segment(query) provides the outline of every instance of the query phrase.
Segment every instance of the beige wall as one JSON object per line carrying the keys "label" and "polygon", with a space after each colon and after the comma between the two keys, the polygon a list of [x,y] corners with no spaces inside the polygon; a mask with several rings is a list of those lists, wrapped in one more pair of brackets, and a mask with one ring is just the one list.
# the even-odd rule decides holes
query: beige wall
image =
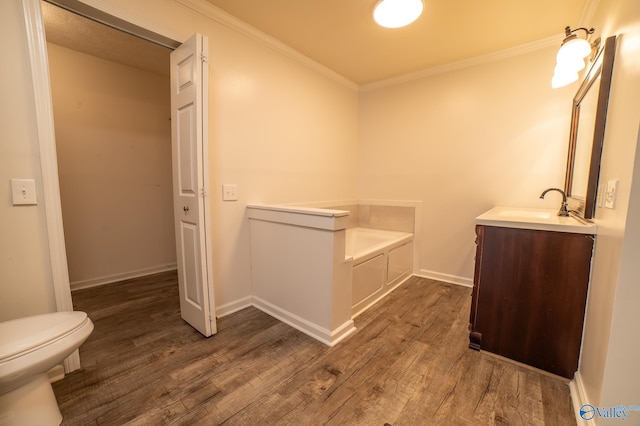
{"label": "beige wall", "polygon": [[[209,37],[210,47],[209,146],[210,150],[213,253],[216,304],[222,312],[242,305],[250,293],[249,234],[245,210],[246,203],[308,202],[331,199],[355,199],[357,147],[357,93],[354,87],[338,83],[295,60],[171,0],[148,2],[113,1],[100,3],[107,12],[133,21],[176,40],[183,41],[196,31]],[[6,40],[16,40],[11,45],[12,61],[3,61],[3,88],[10,95],[2,97],[3,115],[1,173],[7,176],[2,192],[5,203],[2,212],[3,237],[0,244],[2,250],[1,289],[2,316],[7,319],[55,309],[42,206],[22,209],[9,207],[8,177],[39,177],[36,128],[24,22],[20,0],[2,1],[1,27]],[[221,198],[221,183],[238,183],[239,201],[222,203]]]}
{"label": "beige wall", "polygon": [[[214,279],[216,303],[222,313],[235,309],[235,302],[251,294],[249,229],[244,206],[253,203],[301,203],[326,200],[355,199],[357,148],[357,93],[285,57],[226,28],[216,27],[210,29],[205,25],[187,25],[184,32],[199,31],[210,37],[211,80],[209,126],[210,135],[211,199],[213,222]],[[238,202],[221,202],[221,187],[223,183],[238,184]]]}
{"label": "beige wall", "polygon": [[600,0],[593,19],[586,24],[594,27],[603,38],[614,34],[619,36],[613,76],[600,178],[602,183],[612,179],[619,179],[618,192],[615,209],[598,208],[596,212],[599,233],[594,257],[580,368],[580,377],[589,402],[602,405],[638,404],[640,400],[640,365],[637,360],[640,349],[640,308],[639,262],[640,244],[640,161],[637,149],[640,118],[640,16],[640,4],[635,0]]}
{"label": "beige wall", "polygon": [[[98,5],[109,13],[125,18],[178,41],[184,41],[196,31],[208,37],[210,54],[209,139],[211,177],[210,202],[212,206],[214,282],[216,302],[220,312],[225,313],[243,304],[250,294],[249,230],[244,207],[249,203],[300,203],[331,199],[355,199],[357,148],[357,92],[355,88],[343,85],[262,44],[172,0],[130,2],[119,0],[109,0]],[[235,202],[221,202],[221,187],[223,183],[237,183],[239,200]]]}
{"label": "beige wall", "polygon": [[[359,198],[415,199],[423,201],[421,273],[458,282],[470,282],[473,272],[473,218],[494,205],[506,205],[556,208],[559,199],[539,200],[538,195],[543,188],[563,185],[571,99],[578,85],[551,91],[549,79],[557,46],[516,57],[363,92],[360,96]],[[619,191],[615,210],[598,208],[596,214],[599,229],[585,325],[580,374],[588,403],[605,405],[638,404],[640,367],[637,361],[640,348],[639,276],[640,230],[640,152],[636,152],[640,111],[640,42],[640,3],[633,0],[601,0],[594,17],[584,25],[596,27],[598,36],[621,35],[616,59],[600,180],[619,179]]]}
{"label": "beige wall", "polygon": [[[5,47],[6,58],[0,62],[0,90],[2,94],[0,104],[0,322],[22,316],[51,312],[55,309],[44,209],[37,132],[34,119],[35,113],[31,75],[22,6],[20,0],[0,1],[0,35],[3,40],[11,40]],[[36,180],[36,188],[39,204],[35,206],[12,206],[10,186],[10,178],[27,178]]]}
{"label": "beige wall", "polygon": [[546,187],[563,187],[572,94],[576,87],[552,90],[550,82],[557,46],[538,49],[515,57],[482,63],[400,84],[364,91],[360,96],[359,199],[423,200],[420,270],[423,275],[471,285],[475,250],[474,218],[495,205],[559,208],[561,200],[557,194],[541,201],[538,196]]}
{"label": "beige wall", "polygon": [[[173,1],[136,2],[113,0],[99,2],[105,10],[182,41],[196,30],[208,36],[211,44],[210,137],[215,282],[217,305],[227,309],[250,294],[249,242],[244,204],[392,198],[424,201],[421,269],[457,279],[471,278],[473,269],[473,218],[494,205],[557,207],[558,199],[540,201],[537,197],[544,188],[562,185],[571,98],[576,86],[552,91],[549,82],[556,48],[542,49],[522,56],[469,67],[395,86],[367,91],[358,96],[353,89],[337,83],[241,34]],[[640,164],[635,163],[638,129],[640,6],[635,0],[601,0],[593,22],[601,35],[622,34],[615,70],[602,171],[603,179],[620,178],[618,205],[615,210],[598,210],[597,218],[602,234],[598,239],[580,370],[590,403],[639,403],[631,398],[638,395],[638,359],[638,233],[640,213]],[[9,207],[7,179],[17,173],[38,179],[38,156],[20,0],[0,2],[0,32],[13,41],[8,47],[12,61],[3,61],[2,113],[0,171],[4,177],[1,252],[2,316],[15,316],[53,309],[42,207],[23,209]],[[224,204],[219,197],[221,183],[238,183],[240,200]]]}
{"label": "beige wall", "polygon": [[48,49],[64,227],[69,273],[72,286],[97,284],[174,267],[176,262],[172,197],[170,106],[168,69],[165,76],[98,58],[49,43]]}

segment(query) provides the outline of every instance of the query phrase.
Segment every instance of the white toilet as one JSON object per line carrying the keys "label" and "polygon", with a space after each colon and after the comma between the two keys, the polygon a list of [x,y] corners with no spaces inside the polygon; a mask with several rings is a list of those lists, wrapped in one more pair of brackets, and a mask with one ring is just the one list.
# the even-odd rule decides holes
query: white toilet
{"label": "white toilet", "polygon": [[0,426],[27,425],[60,425],[62,418],[47,374],[50,369],[59,364],[82,344],[93,331],[93,324],[84,312],[61,312],[32,316],[0,323]]}

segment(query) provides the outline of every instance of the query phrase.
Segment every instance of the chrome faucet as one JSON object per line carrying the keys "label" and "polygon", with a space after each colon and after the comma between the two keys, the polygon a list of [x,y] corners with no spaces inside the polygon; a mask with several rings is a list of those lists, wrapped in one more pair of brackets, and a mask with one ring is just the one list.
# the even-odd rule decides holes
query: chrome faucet
{"label": "chrome faucet", "polygon": [[553,191],[557,191],[561,193],[563,198],[561,206],[559,212],[558,211],[558,216],[567,217],[569,216],[569,212],[567,206],[567,199],[566,195],[564,191],[558,188],[549,188],[542,192],[540,196],[541,199],[545,199],[544,198],[547,192]]}

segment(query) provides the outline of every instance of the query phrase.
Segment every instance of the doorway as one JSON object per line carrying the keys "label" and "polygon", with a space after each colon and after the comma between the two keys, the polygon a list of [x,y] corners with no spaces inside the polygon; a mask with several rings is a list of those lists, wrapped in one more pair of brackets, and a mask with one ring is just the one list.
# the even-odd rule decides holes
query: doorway
{"label": "doorway", "polygon": [[[56,310],[61,311],[73,310],[68,267],[62,222],[62,212],[54,126],[46,42],[43,30],[42,5],[40,0],[22,0],[26,29],[27,41],[30,59],[35,103],[35,121],[38,131],[38,144],[42,177],[42,194],[46,205],[45,216]],[[95,20],[105,23],[118,22],[117,28],[130,32],[155,43],[173,48],[181,44],[172,40],[100,11],[76,0],[46,0],[50,3],[65,5],[64,8],[72,11],[81,9],[86,12],[84,16],[99,17]],[[198,85],[204,89],[194,111],[201,115],[204,134],[206,134],[207,120],[205,110],[208,93],[204,78],[206,65],[207,51],[203,50],[198,56],[201,60],[201,79]],[[208,247],[202,246],[198,259],[207,261],[208,274],[199,278],[197,284],[209,295],[213,295],[213,285],[211,275],[211,253]],[[64,361],[66,373],[81,368],[77,350]],[[205,138],[198,138],[198,152],[203,161],[203,170],[207,170],[207,160]],[[211,323],[215,323],[214,304],[213,296],[208,298],[211,314],[207,317]],[[199,175],[202,184],[209,181],[208,171]],[[203,212],[203,223],[209,224],[210,218],[208,209]],[[208,239],[208,224],[200,230],[203,239]],[[204,189],[197,192],[202,194],[202,204],[207,205]],[[172,126],[172,140],[177,139],[173,135],[176,126]],[[184,282],[179,274],[180,285]],[[175,175],[172,182],[176,182]],[[171,162],[175,161],[174,155]]]}
{"label": "doorway", "polygon": [[169,83],[169,49],[80,16],[44,1],[42,7],[46,33],[56,137],[58,166],[66,248],[71,289],[74,290],[175,269],[176,263],[172,200],[170,108]]}

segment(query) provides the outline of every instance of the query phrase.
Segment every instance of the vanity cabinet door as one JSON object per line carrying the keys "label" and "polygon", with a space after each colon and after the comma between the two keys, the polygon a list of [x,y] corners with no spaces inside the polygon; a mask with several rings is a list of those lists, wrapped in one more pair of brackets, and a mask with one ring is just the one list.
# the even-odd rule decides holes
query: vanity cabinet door
{"label": "vanity cabinet door", "polygon": [[484,226],[478,225],[476,229],[478,237],[472,306],[470,318],[470,347],[494,353],[571,379],[577,369],[593,246],[593,235]]}

